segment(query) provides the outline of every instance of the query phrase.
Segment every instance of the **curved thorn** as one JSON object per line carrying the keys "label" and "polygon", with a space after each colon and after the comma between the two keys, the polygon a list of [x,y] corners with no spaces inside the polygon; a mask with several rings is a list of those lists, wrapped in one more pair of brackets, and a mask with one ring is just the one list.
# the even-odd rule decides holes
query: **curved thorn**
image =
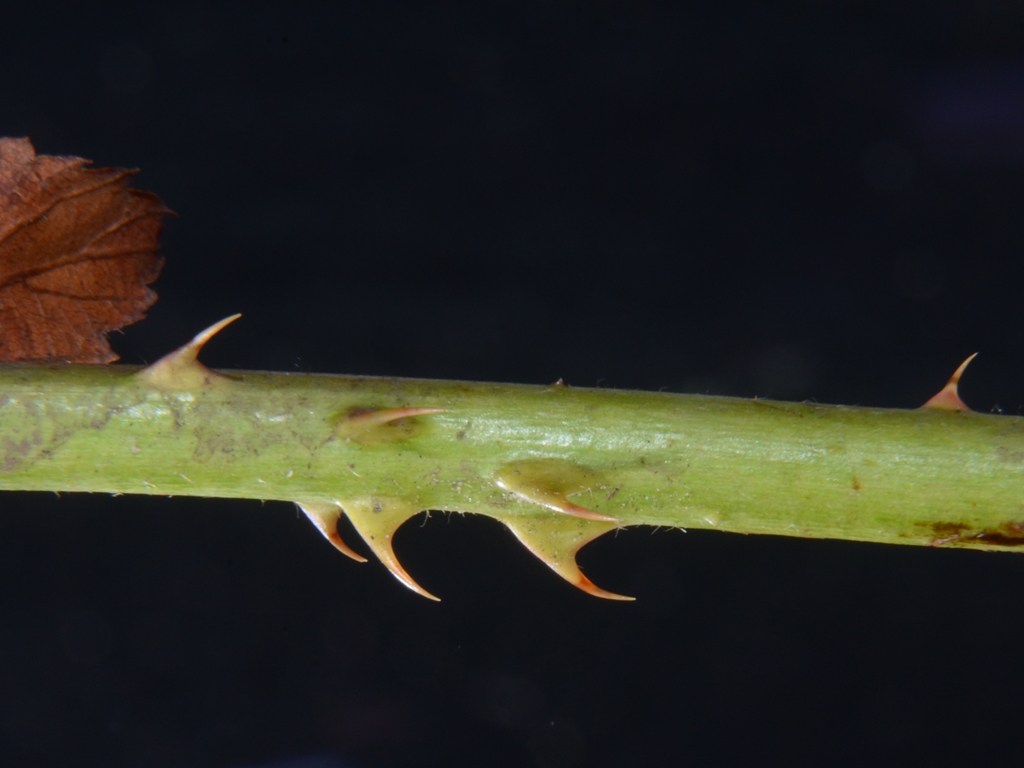
{"label": "curved thorn", "polygon": [[553,491],[548,491],[537,488],[525,488],[518,484],[508,482],[508,478],[499,477],[494,480],[497,486],[512,494],[521,500],[537,504],[553,511],[579,518],[593,521],[617,523],[618,519],[613,517],[594,512],[570,501],[561,494]]}
{"label": "curved thorn", "polygon": [[617,518],[592,511],[571,501],[568,497],[591,490],[599,481],[596,473],[574,463],[560,459],[528,459],[512,462],[498,468],[493,476],[495,485],[520,499],[573,517],[595,521],[617,523]]}
{"label": "curved thorn", "polygon": [[392,423],[418,416],[443,413],[445,409],[421,407],[402,407],[391,409],[377,409],[355,410],[337,422],[335,432],[338,437],[365,445],[373,445],[394,442],[406,439],[415,433],[416,426],[411,422],[405,422],[400,429],[388,429]]}
{"label": "curved thorn", "polygon": [[337,504],[321,502],[296,502],[296,504],[324,536],[342,553],[355,561],[364,563],[368,560],[349,548],[337,531],[337,522],[343,512]]}
{"label": "curved thorn", "polygon": [[242,314],[235,314],[219,321],[196,335],[191,341],[138,372],[136,376],[152,386],[164,389],[188,389],[200,387],[216,378],[224,378],[198,362],[198,355],[204,345],[217,333],[230,323],[239,318]]}
{"label": "curved thorn", "polygon": [[614,593],[599,588],[581,572],[575,558],[578,552],[584,545],[617,526],[606,523],[589,523],[577,518],[551,517],[544,518],[521,517],[501,520],[528,550],[565,580],[587,593],[600,598],[623,601],[631,601],[635,598]]}
{"label": "curved thorn", "polygon": [[416,416],[443,413],[445,409],[437,408],[411,407],[375,410],[352,413],[348,415],[348,422],[362,425],[373,426],[386,424],[402,418],[407,418]]}
{"label": "curved thorn", "polygon": [[944,387],[920,408],[927,409],[950,411],[967,412],[971,410],[960,398],[958,392],[958,385],[961,377],[969,363],[976,357],[978,353],[974,353],[961,363]]}
{"label": "curved thorn", "polygon": [[440,599],[422,588],[403,568],[394,552],[392,545],[393,535],[404,522],[420,512],[419,508],[402,500],[388,497],[373,497],[369,498],[339,501],[340,505],[362,538],[388,570],[406,587],[431,600],[438,601]]}

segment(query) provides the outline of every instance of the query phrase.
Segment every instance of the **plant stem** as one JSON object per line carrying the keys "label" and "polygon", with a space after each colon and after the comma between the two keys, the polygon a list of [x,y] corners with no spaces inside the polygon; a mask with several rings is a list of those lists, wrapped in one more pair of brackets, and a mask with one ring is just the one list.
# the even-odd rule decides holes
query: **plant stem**
{"label": "plant stem", "polygon": [[926,410],[889,410],[661,393],[322,375],[228,371],[215,373],[205,379],[183,378],[181,388],[158,382],[131,367],[4,365],[0,372],[0,489],[234,497],[295,501],[314,509],[365,507],[366,526],[379,519],[385,539],[406,517],[426,509],[481,513],[504,521],[543,558],[545,532],[555,532],[545,560],[564,558],[556,544],[583,542],[618,525],[647,525],[910,544],[1010,549],[1024,544],[1024,418]]}

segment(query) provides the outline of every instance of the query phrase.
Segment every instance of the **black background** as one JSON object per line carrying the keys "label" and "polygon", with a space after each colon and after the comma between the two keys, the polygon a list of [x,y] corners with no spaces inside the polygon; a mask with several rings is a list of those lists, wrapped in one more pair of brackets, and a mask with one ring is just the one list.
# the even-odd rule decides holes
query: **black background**
{"label": "black background", "polygon": [[[179,215],[165,229],[160,299],[147,320],[112,339],[126,363],[151,362],[223,315],[245,314],[203,353],[210,366],[547,383],[696,392],[913,408],[936,391],[966,354],[981,350],[961,389],[973,408],[1018,414],[1024,401],[1024,217],[1024,5],[1013,2],[546,3],[319,3],[315,2],[5,4],[0,29],[0,135],[30,135],[39,150],[143,169],[136,186],[159,193]],[[405,590],[380,567],[346,561],[285,503],[5,494],[0,519],[0,764],[52,766],[604,766],[995,761],[1020,751],[1024,557],[636,528],[590,545],[580,560],[599,585],[640,598],[632,605],[600,602],[574,590],[530,557],[493,520],[438,516],[403,527],[396,546],[409,571],[445,601],[434,605]]]}

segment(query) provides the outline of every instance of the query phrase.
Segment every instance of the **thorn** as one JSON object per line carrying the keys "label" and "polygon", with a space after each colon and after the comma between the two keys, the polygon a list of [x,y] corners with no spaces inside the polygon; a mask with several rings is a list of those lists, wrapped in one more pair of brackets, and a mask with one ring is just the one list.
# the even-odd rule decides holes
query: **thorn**
{"label": "thorn", "polygon": [[971,410],[960,398],[958,392],[958,383],[968,364],[976,357],[978,353],[974,353],[961,363],[944,387],[920,408],[947,411],[970,412]]}
{"label": "thorn", "polygon": [[437,597],[426,591],[407,573],[398,560],[392,546],[393,536],[404,522],[421,511],[417,506],[398,499],[387,497],[374,497],[366,499],[344,500],[338,502],[368,546],[395,577],[408,588],[431,600],[440,601]]}
{"label": "thorn", "polygon": [[635,598],[606,591],[598,587],[581,572],[575,559],[578,552],[584,545],[607,532],[616,528],[614,524],[585,522],[575,518],[523,516],[509,519],[503,517],[502,521],[528,550],[565,580],[587,593],[600,598],[632,602]]}
{"label": "thorn", "polygon": [[402,408],[357,410],[350,413],[337,423],[336,430],[338,437],[366,445],[395,442],[412,436],[414,427],[411,423],[406,423],[403,429],[386,429],[387,426],[400,420],[418,416],[445,413],[443,408],[403,407]]}
{"label": "thorn", "polygon": [[403,408],[385,409],[355,412],[348,415],[348,423],[370,426],[380,426],[403,418],[440,413],[444,413],[444,409],[434,408],[403,407]]}
{"label": "thorn", "polygon": [[598,513],[569,501],[568,495],[588,490],[598,483],[596,475],[583,467],[561,459],[535,459],[514,462],[500,468],[494,475],[494,484],[520,499],[571,516],[588,520],[617,523],[617,518]]}
{"label": "thorn", "polygon": [[326,538],[341,552],[355,561],[363,563],[368,560],[351,549],[350,549],[337,532],[337,522],[342,513],[341,507],[336,504],[321,502],[296,502],[296,504]]}
{"label": "thorn", "polygon": [[135,375],[146,383],[157,388],[171,390],[192,389],[201,387],[216,379],[227,378],[222,375],[214,372],[198,362],[198,355],[203,346],[218,332],[242,315],[235,314],[212,325],[195,336],[191,341],[140,371]]}

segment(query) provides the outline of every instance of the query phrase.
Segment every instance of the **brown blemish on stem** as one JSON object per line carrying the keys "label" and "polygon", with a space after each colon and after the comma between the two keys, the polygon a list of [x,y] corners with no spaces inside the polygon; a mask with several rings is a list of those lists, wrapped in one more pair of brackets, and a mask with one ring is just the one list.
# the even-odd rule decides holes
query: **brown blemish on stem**
{"label": "brown blemish on stem", "polygon": [[1024,522],[1018,521],[1009,521],[994,528],[990,528],[977,531],[971,529],[968,525],[961,523],[935,523],[929,527],[937,537],[929,544],[933,546],[941,546],[945,544],[954,543],[964,545],[1012,547],[1024,547]]}
{"label": "brown blemish on stem", "polygon": [[959,540],[964,531],[968,530],[969,527],[960,523],[936,523],[930,526],[932,531],[937,537],[930,542],[930,546],[936,547]]}
{"label": "brown blemish on stem", "polygon": [[972,537],[979,542],[1008,547],[1017,547],[1024,546],[1024,523],[1013,521],[1001,525],[995,530],[985,530]]}

